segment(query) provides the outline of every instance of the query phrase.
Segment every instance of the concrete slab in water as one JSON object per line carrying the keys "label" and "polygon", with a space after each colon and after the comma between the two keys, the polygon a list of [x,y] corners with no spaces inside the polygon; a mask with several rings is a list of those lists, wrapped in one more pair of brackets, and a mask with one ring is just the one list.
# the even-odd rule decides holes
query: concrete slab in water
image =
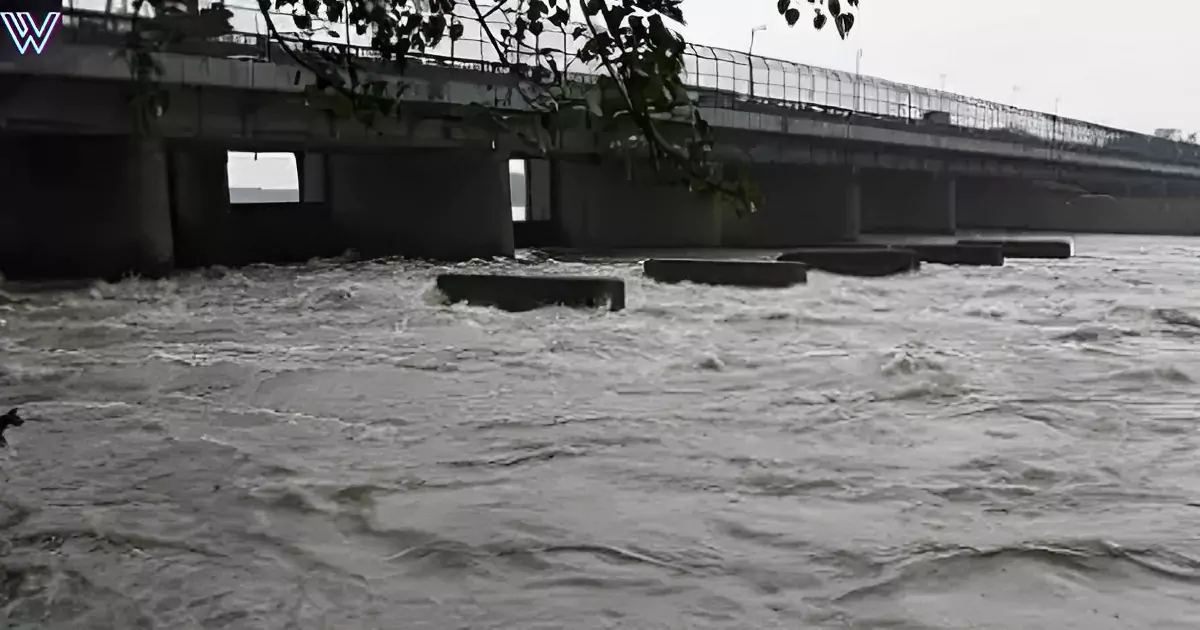
{"label": "concrete slab in water", "polygon": [[970,244],[931,244],[905,245],[904,248],[916,252],[922,262],[950,265],[1003,266],[1005,259],[1004,250],[1001,245],[968,243]]}
{"label": "concrete slab in water", "polygon": [[650,259],[643,263],[643,273],[654,281],[673,283],[686,281],[705,284],[765,288],[782,288],[807,283],[807,266],[798,262],[682,259]]}
{"label": "concrete slab in water", "polygon": [[803,263],[812,268],[836,274],[865,277],[881,277],[920,270],[920,258],[912,249],[884,248],[830,247],[832,248],[812,248],[792,250],[784,253],[777,258],[781,261]]}
{"label": "concrete slab in water", "polygon": [[473,305],[491,306],[513,312],[527,311],[547,306],[558,305],[581,308],[594,308],[605,305],[613,312],[625,308],[625,282],[619,278],[596,276],[531,276],[496,274],[472,274],[448,273],[439,275],[436,280],[437,287],[452,302],[466,302]]}
{"label": "concrete slab in water", "polygon": [[1001,246],[1005,257],[1010,258],[1028,258],[1061,259],[1071,258],[1073,254],[1073,245],[1071,241],[1061,240],[989,239],[966,239],[957,241],[959,245],[986,245]]}
{"label": "concrete slab in water", "polygon": [[914,251],[921,262],[950,265],[999,266],[1004,264],[1003,245],[971,243],[965,244],[943,243],[881,243],[860,242],[856,243],[832,243],[818,248],[859,250],[870,249],[902,249]]}

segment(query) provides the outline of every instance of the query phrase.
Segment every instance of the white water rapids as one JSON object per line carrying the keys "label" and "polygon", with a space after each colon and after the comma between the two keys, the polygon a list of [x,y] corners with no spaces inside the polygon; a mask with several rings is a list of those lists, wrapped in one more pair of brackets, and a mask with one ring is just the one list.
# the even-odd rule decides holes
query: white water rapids
{"label": "white water rapids", "polygon": [[32,291],[9,285],[0,296],[0,405],[22,407],[26,425],[9,430],[0,495],[0,608],[5,628],[74,629],[713,629],[827,628],[1085,630],[1200,628],[1200,240],[1136,237],[1079,237],[1072,261],[1012,261],[1002,269],[928,266],[912,277],[866,280],[812,273],[808,286],[779,291],[654,285],[641,278],[636,264],[478,263],[472,268],[619,275],[629,282],[629,309],[616,313],[547,309],[521,314],[437,303],[431,279],[441,268],[410,262],[322,263],[189,273],[169,280]]}

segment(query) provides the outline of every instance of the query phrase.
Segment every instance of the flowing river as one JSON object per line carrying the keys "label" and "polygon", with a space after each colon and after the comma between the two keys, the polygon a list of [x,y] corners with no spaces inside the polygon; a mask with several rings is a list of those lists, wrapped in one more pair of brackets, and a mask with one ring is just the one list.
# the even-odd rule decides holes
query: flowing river
{"label": "flowing river", "polygon": [[208,270],[162,280],[31,291],[9,285],[0,296],[0,405],[21,406],[27,423],[7,432],[11,446],[0,454],[0,627],[43,630],[672,629],[1195,629],[1200,621],[1200,239],[1084,236],[1069,261],[1012,261],[1002,269],[929,266],[911,277],[864,280],[813,273],[806,287],[758,291],[649,284],[634,263],[478,262],[471,269],[620,275],[628,281],[629,309],[616,313],[548,309],[522,314],[439,304],[430,279],[445,267],[398,261]]}

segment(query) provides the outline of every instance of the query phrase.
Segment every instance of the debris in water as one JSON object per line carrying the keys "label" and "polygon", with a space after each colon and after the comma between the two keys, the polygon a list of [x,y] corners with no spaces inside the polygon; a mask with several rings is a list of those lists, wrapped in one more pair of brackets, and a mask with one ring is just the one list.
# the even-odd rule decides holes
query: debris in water
{"label": "debris in water", "polygon": [[11,427],[19,426],[23,425],[24,421],[19,415],[19,408],[13,408],[2,416],[0,416],[0,447],[7,447],[8,443],[4,435],[4,431]]}

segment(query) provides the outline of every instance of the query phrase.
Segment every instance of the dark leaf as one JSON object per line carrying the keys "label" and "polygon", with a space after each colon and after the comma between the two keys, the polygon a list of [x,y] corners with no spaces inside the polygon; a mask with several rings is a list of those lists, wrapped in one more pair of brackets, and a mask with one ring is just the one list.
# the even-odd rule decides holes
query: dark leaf
{"label": "dark leaf", "polygon": [[329,22],[341,22],[345,8],[345,3],[341,0],[325,0],[325,19]]}
{"label": "dark leaf", "polygon": [[835,20],[840,36],[844,39],[849,33],[855,22],[855,18],[854,14],[848,13],[844,13],[835,18]]}

